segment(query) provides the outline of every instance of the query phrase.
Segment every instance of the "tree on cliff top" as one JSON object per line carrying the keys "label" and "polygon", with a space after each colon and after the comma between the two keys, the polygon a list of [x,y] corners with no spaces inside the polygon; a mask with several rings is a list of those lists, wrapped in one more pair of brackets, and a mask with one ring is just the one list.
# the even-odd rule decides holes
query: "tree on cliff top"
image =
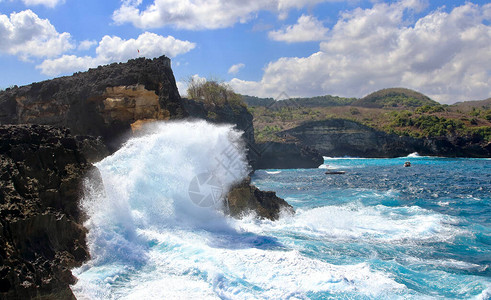
{"label": "tree on cliff top", "polygon": [[223,82],[219,82],[215,80],[211,80],[197,79],[192,77],[188,82],[187,94],[188,98],[205,103],[205,105],[214,106],[218,106],[220,107],[228,104],[232,106],[246,106],[242,99],[241,95],[235,93],[231,87]]}

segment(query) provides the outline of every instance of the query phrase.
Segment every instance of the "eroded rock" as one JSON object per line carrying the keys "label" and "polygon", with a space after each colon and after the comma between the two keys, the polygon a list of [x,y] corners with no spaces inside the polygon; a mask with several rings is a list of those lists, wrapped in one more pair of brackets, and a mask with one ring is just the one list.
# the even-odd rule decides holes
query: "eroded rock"
{"label": "eroded rock", "polygon": [[77,280],[72,276],[70,269],[80,265],[89,258],[86,242],[86,231],[81,224],[81,216],[78,206],[78,202],[81,195],[81,184],[86,173],[93,169],[78,146],[83,142],[95,138],[73,138],[67,129],[36,125],[1,125],[0,131],[0,299],[74,299],[69,286]]}
{"label": "eroded rock", "polygon": [[252,211],[259,217],[274,220],[279,219],[281,212],[293,214],[294,210],[292,206],[287,203],[284,199],[277,197],[275,192],[269,191],[262,191],[250,183],[250,178],[247,179],[231,188],[231,189],[227,195],[228,211],[231,216],[239,217]]}

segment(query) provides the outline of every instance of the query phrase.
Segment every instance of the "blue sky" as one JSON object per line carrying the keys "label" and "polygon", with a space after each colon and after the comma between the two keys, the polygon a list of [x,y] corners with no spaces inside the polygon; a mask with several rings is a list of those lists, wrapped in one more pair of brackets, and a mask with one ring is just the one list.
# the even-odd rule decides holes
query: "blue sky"
{"label": "blue sky", "polygon": [[491,4],[487,1],[437,1],[415,0],[386,1],[328,0],[265,0],[261,1],[233,0],[109,0],[105,1],[41,0],[0,0],[0,88],[31,83],[86,70],[97,65],[123,61],[141,56],[152,58],[164,54],[171,57],[174,72],[181,94],[185,94],[185,82],[190,76],[216,78],[227,82],[239,93],[267,97],[275,97],[283,92],[290,96],[312,96],[328,94],[353,97],[360,97],[381,88],[404,87],[415,89],[443,103],[451,103],[464,100],[479,100],[491,97]]}

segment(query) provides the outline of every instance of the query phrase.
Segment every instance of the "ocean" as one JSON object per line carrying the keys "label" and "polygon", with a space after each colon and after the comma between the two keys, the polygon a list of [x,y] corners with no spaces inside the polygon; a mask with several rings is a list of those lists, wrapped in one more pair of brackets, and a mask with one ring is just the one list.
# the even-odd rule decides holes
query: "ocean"
{"label": "ocean", "polygon": [[[296,208],[295,216],[284,213],[279,221],[259,220],[251,213],[238,220],[226,216],[221,212],[227,207],[221,195],[232,185],[246,176],[249,171],[240,134],[230,126],[219,126],[199,121],[157,124],[147,135],[131,139],[120,151],[96,164],[105,187],[97,186],[97,177],[87,178],[82,207],[88,215],[87,223],[91,261],[73,271],[78,281],[72,288],[78,299],[414,299],[491,299],[491,159],[456,159],[418,156],[390,159],[340,158],[325,157],[325,163],[317,169],[259,170],[252,176],[252,182],[262,190],[272,190]],[[344,171],[346,174],[326,175],[326,169]],[[403,167],[404,161],[411,161],[412,167]],[[196,194],[210,197],[197,201]],[[207,186],[200,178],[209,178]]]}

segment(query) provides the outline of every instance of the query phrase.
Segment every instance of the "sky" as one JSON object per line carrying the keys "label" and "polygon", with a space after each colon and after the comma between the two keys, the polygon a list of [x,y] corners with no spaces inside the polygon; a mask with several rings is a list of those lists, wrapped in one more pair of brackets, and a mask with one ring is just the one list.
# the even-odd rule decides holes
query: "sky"
{"label": "sky", "polygon": [[134,0],[0,0],[0,90],[15,85],[24,85],[86,70],[97,66],[139,57],[153,58],[165,55],[172,59],[172,67],[181,95],[186,94],[186,83],[191,77],[210,78],[228,83],[236,92],[255,96],[276,98],[280,95],[292,97],[331,95],[350,97],[361,97],[382,88],[405,87],[421,92],[442,103],[491,98],[491,1],[451,1],[405,0],[396,1],[332,0]]}

